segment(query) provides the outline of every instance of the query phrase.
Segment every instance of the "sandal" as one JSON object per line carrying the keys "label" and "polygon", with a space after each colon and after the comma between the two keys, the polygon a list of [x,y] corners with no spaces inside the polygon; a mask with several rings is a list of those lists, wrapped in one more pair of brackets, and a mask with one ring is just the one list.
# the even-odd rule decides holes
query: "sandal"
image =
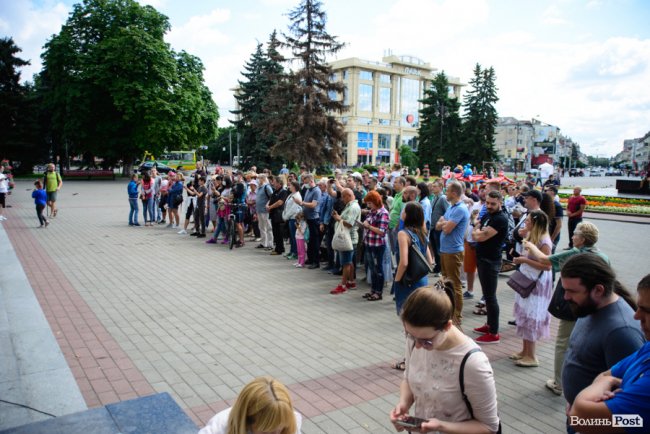
{"label": "sandal", "polygon": [[365,293],[362,297],[362,298],[367,299],[374,294],[371,292],[367,292],[369,293]]}
{"label": "sandal", "polygon": [[478,308],[473,310],[473,314],[478,315],[487,315],[487,311],[483,308]]}
{"label": "sandal", "polygon": [[405,360],[402,360],[391,365],[391,368],[396,370],[405,371]]}
{"label": "sandal", "polygon": [[367,301],[377,301],[382,300],[382,294],[378,293],[372,293],[368,298],[367,296]]}

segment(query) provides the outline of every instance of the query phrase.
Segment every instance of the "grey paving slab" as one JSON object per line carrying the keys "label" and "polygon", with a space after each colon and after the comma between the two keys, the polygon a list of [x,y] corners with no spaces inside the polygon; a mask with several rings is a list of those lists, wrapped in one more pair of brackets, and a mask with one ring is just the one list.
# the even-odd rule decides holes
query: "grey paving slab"
{"label": "grey paving slab", "polygon": [[[31,407],[44,412],[59,416],[86,409],[83,398],[31,287],[3,227],[0,227],[0,396],[6,401]],[[0,429],[5,429],[51,417],[41,413],[8,403],[0,403]]]}
{"label": "grey paving slab", "polygon": [[[59,197],[60,213],[47,230],[38,230],[29,197],[15,197],[10,218],[22,219],[68,279],[156,391],[167,391],[186,408],[234,398],[241,387],[257,374],[273,375],[288,384],[300,383],[390,361],[400,357],[403,348],[401,327],[389,296],[380,302],[368,303],[360,299],[367,286],[336,298],[328,294],[338,281],[320,270],[295,269],[285,260],[250,247],[230,251],[221,245],[210,245],[162,226],[133,228],[127,226],[126,182],[67,182]],[[549,432],[562,428],[563,401],[544,389],[544,381],[552,376],[553,340],[539,343],[540,368],[529,370],[518,369],[502,355],[492,356],[506,432],[520,432],[530,418],[530,407],[538,410],[530,425]],[[366,432],[393,432],[386,414],[397,401],[396,393],[326,412],[305,420],[305,433]],[[601,231],[601,248],[609,255],[622,280],[631,287],[647,272],[647,266],[639,266],[639,255],[650,242],[650,233],[645,225],[598,220]],[[501,277],[499,288],[504,347],[521,345],[512,328],[504,323],[511,317],[514,296]],[[466,330],[483,324],[484,318],[471,315],[472,302],[464,308]]]}

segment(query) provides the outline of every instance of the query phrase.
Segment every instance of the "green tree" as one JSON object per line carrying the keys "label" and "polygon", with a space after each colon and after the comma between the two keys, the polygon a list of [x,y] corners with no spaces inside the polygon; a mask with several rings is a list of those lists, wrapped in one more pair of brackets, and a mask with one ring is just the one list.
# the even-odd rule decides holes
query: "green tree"
{"label": "green tree", "polygon": [[432,86],[424,90],[424,98],[420,101],[422,105],[420,112],[420,125],[418,129],[419,146],[417,154],[421,165],[428,164],[431,170],[457,162],[459,157],[458,148],[459,133],[461,124],[459,114],[460,104],[456,97],[449,97],[449,83],[446,75],[442,72],[435,76]]}
{"label": "green tree", "polygon": [[267,106],[270,121],[266,126],[266,132],[276,138],[271,150],[273,154],[290,161],[296,161],[312,167],[341,160],[341,143],[345,136],[343,126],[334,115],[345,110],[340,96],[344,90],[344,84],[331,81],[332,69],[326,62],[326,57],[339,51],[343,46],[335,37],[328,34],[326,30],[326,15],[319,0],[302,0],[300,4],[288,14],[290,22],[288,34],[284,34],[285,41],[283,45],[291,49],[293,61],[298,61],[299,69],[285,76],[276,84],[273,95]]}
{"label": "green tree", "polygon": [[258,44],[256,50],[244,67],[242,74],[247,80],[239,82],[239,91],[235,96],[238,102],[239,110],[230,111],[237,116],[237,120],[232,121],[240,135],[241,151],[242,156],[249,158],[246,163],[260,167],[279,168],[281,161],[270,153],[270,149],[275,142],[275,136],[266,133],[265,128],[268,124],[270,115],[267,111],[269,101],[276,85],[283,80],[285,75],[282,63],[284,59],[278,51],[279,42],[275,30],[270,36],[266,51],[263,50],[262,44]]}
{"label": "green tree", "polygon": [[399,149],[399,156],[400,162],[402,166],[411,168],[412,169],[418,167],[419,161],[418,155],[412,150],[410,146],[406,145],[402,145]]}
{"label": "green tree", "polygon": [[176,53],[164,42],[163,36],[170,28],[168,19],[150,6],[141,6],[133,0],[84,0],[83,4],[77,4],[61,31],[48,42],[42,55],[44,67],[41,76],[46,105],[51,112],[52,137],[58,147],[64,142],[76,153],[87,153],[100,156],[112,161],[123,160],[127,165],[146,150],[156,154],[164,150],[194,148],[207,143],[216,136],[218,112],[207,87],[203,84],[202,65],[199,59],[184,52]]}
{"label": "green tree", "polygon": [[481,70],[481,65],[477,63],[474,70],[474,76],[469,82],[471,89],[466,92],[464,102],[465,115],[463,120],[461,146],[458,161],[464,163],[470,163],[479,167],[483,161],[493,161],[497,159],[497,155],[494,145],[494,138],[498,115],[494,105],[498,101],[495,72],[493,68]]}
{"label": "green tree", "polygon": [[39,96],[32,84],[20,84],[20,69],[30,63],[16,56],[22,51],[15,43],[12,38],[0,38],[0,132],[0,159],[8,159],[13,162],[15,173],[30,172],[33,164],[46,158],[47,149],[43,139],[43,129],[39,118],[41,114]]}

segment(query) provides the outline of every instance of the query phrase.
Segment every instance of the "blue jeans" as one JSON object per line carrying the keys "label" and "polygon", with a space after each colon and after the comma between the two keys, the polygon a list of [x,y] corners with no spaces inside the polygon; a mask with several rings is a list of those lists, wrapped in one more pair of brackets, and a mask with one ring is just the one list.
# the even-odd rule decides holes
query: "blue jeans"
{"label": "blue jeans", "polygon": [[382,294],[384,285],[383,262],[386,246],[370,246],[366,245],[365,247],[367,264],[366,265],[371,275],[371,288],[373,293]]}
{"label": "blue jeans", "polygon": [[160,208],[160,198],[161,197],[157,196],[154,199],[154,210],[155,220],[156,222],[160,222],[162,218],[162,212]]}
{"label": "blue jeans", "polygon": [[130,211],[129,214],[129,225],[139,224],[138,223],[138,213],[139,209],[138,204],[138,198],[129,198]]}
{"label": "blue jeans", "polygon": [[289,253],[297,257],[297,248],[295,234],[296,236],[296,223],[295,219],[289,219],[288,221],[288,225],[290,237],[290,251]]}
{"label": "blue jeans", "polygon": [[153,209],[154,202],[152,198],[148,199],[146,199],[142,201],[143,205],[143,215],[145,224],[149,222],[153,222],[155,220],[154,211],[154,207]]}
{"label": "blue jeans", "polygon": [[219,235],[223,230],[224,235],[224,239],[227,239],[228,235],[226,231],[225,219],[228,217],[218,217],[217,220],[217,225],[212,237],[216,241]]}

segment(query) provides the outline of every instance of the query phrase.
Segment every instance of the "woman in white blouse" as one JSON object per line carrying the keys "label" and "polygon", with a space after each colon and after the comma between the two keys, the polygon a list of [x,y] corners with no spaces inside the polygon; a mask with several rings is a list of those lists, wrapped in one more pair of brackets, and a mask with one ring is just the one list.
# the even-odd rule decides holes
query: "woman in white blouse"
{"label": "woman in white blouse", "polygon": [[294,411],[288,390],[282,383],[270,377],[259,377],[245,386],[240,393],[233,407],[224,410],[216,414],[198,434],[300,434],[302,416]]}
{"label": "woman in white blouse", "polygon": [[[493,371],[487,357],[473,340],[461,332],[452,322],[454,309],[452,285],[439,281],[435,285],[422,287],[413,292],[404,303],[401,317],[407,339],[405,376],[400,388],[400,400],[389,416],[397,431],[457,433],[498,433],[500,425],[497,410],[497,399]],[[409,416],[425,419],[415,427],[407,427],[399,423]],[[463,370],[465,399],[461,390],[460,372],[462,359],[466,359]]]}

